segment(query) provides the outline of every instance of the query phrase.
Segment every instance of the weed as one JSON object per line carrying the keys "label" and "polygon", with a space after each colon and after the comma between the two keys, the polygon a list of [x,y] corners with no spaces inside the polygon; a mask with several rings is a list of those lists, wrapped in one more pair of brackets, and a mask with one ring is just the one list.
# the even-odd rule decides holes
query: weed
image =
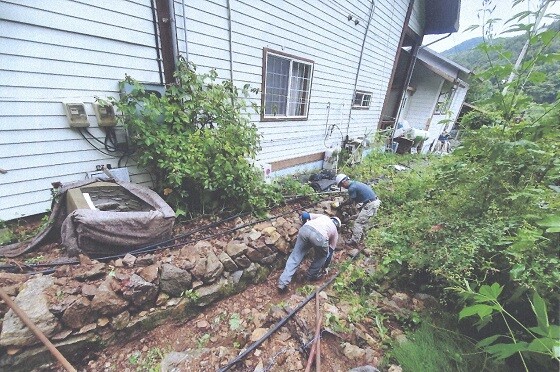
{"label": "weed", "polygon": [[186,298],[192,301],[195,301],[200,298],[199,297],[198,293],[194,290],[192,289],[188,289],[190,290],[186,290],[182,293],[182,297]]}
{"label": "weed", "polygon": [[210,334],[206,333],[200,337],[197,341],[197,348],[202,348],[207,344],[210,339]]}
{"label": "weed", "polygon": [[44,256],[40,255],[38,256],[29,258],[24,261],[24,263],[29,265],[36,264],[44,260]]}
{"label": "weed", "polygon": [[242,326],[241,323],[240,315],[237,313],[232,313],[232,314],[229,321],[230,329],[231,330],[233,331],[240,330]]}

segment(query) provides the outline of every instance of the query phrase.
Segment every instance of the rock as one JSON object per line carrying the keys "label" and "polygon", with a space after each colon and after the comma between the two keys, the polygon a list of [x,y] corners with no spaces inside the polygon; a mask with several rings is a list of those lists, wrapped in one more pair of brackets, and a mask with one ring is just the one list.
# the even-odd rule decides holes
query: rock
{"label": "rock", "polygon": [[238,267],[229,255],[225,252],[221,252],[218,254],[218,258],[223,265],[225,270],[231,272],[238,270]]}
{"label": "rock", "polygon": [[79,254],[78,260],[79,258],[80,265],[93,265],[93,261],[86,255],[82,254]]}
{"label": "rock", "polygon": [[83,295],[89,297],[94,297],[97,291],[97,286],[90,284],[84,284],[81,289],[82,296]]}
{"label": "rock", "polygon": [[162,264],[162,270],[160,280],[160,286],[161,290],[173,296],[177,297],[181,295],[184,291],[191,288],[192,281],[192,277],[190,273],[175,266],[170,264]]}
{"label": "rock", "polygon": [[349,359],[357,359],[362,358],[365,354],[365,350],[358,347],[349,343],[346,342],[342,344],[343,350],[344,355]]}
{"label": "rock", "polygon": [[78,267],[78,269],[74,271],[74,278],[79,281],[94,280],[101,277],[105,276],[105,271],[106,265],[102,263],[95,263],[92,265],[82,266]]}
{"label": "rock", "polygon": [[420,293],[416,293],[413,298],[423,302],[424,306],[429,307],[435,307],[439,306],[439,302],[438,301],[435,297],[428,294]]}
{"label": "rock", "polygon": [[66,339],[71,333],[72,335],[72,330],[68,329],[66,329],[56,334],[51,337],[51,341],[58,341]]}
{"label": "rock", "polygon": [[214,282],[220,277],[224,270],[224,266],[222,263],[213,251],[209,251],[207,255],[206,266],[205,272],[203,278],[205,283],[210,283]]}
{"label": "rock", "polygon": [[130,314],[127,310],[113,317],[111,326],[116,330],[121,330],[123,329],[129,324],[130,320]]}
{"label": "rock", "polygon": [[387,371],[388,372],[402,372],[402,367],[395,365],[390,365]]}
{"label": "rock", "polygon": [[226,247],[226,253],[231,257],[234,259],[244,254],[247,250],[247,245],[243,243],[232,240],[233,241],[230,241]]}
{"label": "rock", "polygon": [[207,257],[203,251],[198,251],[197,254],[198,254],[198,258],[196,261],[194,266],[190,271],[193,276],[199,279],[203,279],[206,273]]}
{"label": "rock", "polygon": [[5,287],[9,286],[22,284],[30,278],[30,276],[26,274],[20,274],[10,273],[0,272],[0,287],[4,288]]}
{"label": "rock", "polygon": [[94,311],[98,311],[101,315],[111,315],[119,313],[126,309],[128,305],[127,301],[123,299],[116,294],[111,287],[112,278],[107,278],[99,287],[97,292],[91,302],[91,305]]}
{"label": "rock", "polygon": [[366,365],[368,366],[362,366],[353,368],[348,371],[349,372],[380,372],[378,369],[372,366]]}
{"label": "rock", "polygon": [[[47,297],[45,293],[46,289],[53,285],[53,278],[48,276],[37,276],[27,281],[14,301],[18,306],[43,333],[48,337],[55,333],[60,324],[55,317],[49,310]],[[0,334],[0,345],[14,347],[31,345],[41,342],[10,308],[4,317],[2,324],[2,330]]]}
{"label": "rock", "polygon": [[97,325],[100,327],[104,327],[108,324],[109,324],[111,320],[110,319],[106,317],[102,317],[97,320]]}
{"label": "rock", "polygon": [[138,257],[137,258],[135,264],[138,266],[146,266],[153,265],[155,261],[154,260],[154,255],[148,254],[149,255],[145,255]]}
{"label": "rock", "polygon": [[246,255],[251,261],[256,262],[260,262],[264,257],[265,259],[266,255],[258,250],[254,249],[249,247],[247,250]]}
{"label": "rock", "polygon": [[266,328],[256,328],[252,333],[250,337],[250,341],[254,342],[259,340],[260,339],[268,332],[268,329]]}
{"label": "rock", "polygon": [[136,261],[136,257],[132,255],[129,253],[128,253],[123,257],[122,262],[125,267],[133,267]]}
{"label": "rock", "polygon": [[398,292],[391,296],[391,300],[393,300],[396,304],[398,306],[402,308],[402,307],[406,307],[409,304],[410,298],[406,293]]}
{"label": "rock", "polygon": [[222,280],[217,283],[199,288],[195,291],[197,298],[195,303],[199,306],[205,306],[213,302],[220,297],[222,290],[228,282],[226,280]]}
{"label": "rock", "polygon": [[290,251],[290,245],[288,241],[285,238],[281,237],[280,237],[274,244],[277,250],[287,255]]}
{"label": "rock", "polygon": [[248,238],[253,241],[255,241],[259,239],[262,235],[262,233],[261,232],[254,229],[248,234]]}
{"label": "rock", "polygon": [[151,306],[154,302],[157,296],[158,292],[158,288],[156,285],[145,280],[137,274],[132,274],[129,281],[125,282],[122,291],[122,295],[125,299],[129,301],[134,305],[138,307],[144,307]]}
{"label": "rock", "polygon": [[241,268],[248,268],[251,264],[252,262],[244,255],[243,255],[234,259],[235,263]]}
{"label": "rock", "polygon": [[94,320],[95,316],[92,309],[90,300],[85,297],[80,296],[65,310],[60,320],[67,326],[73,329],[78,329],[91,322]]}
{"label": "rock", "polygon": [[273,232],[272,230],[265,239],[265,243],[268,245],[275,245],[277,241],[281,238],[281,236],[275,228]]}
{"label": "rock", "polygon": [[356,248],[354,248],[349,251],[348,250],[348,255],[353,258],[357,256],[360,252],[360,250]]}
{"label": "rock", "polygon": [[80,328],[80,330],[76,333],[79,334],[83,334],[91,331],[96,329],[97,328],[97,324],[95,323],[90,323]]}
{"label": "rock", "polygon": [[156,284],[156,285],[159,284],[159,265],[155,264],[148,266],[138,270],[137,274],[141,277],[148,282]]}

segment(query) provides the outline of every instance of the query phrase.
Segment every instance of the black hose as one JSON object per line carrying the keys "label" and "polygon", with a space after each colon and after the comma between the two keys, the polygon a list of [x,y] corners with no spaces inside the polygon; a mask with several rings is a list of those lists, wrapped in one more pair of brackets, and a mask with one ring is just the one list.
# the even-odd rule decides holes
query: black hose
{"label": "black hose", "polygon": [[225,366],[218,370],[219,372],[223,372],[228,370],[236,364],[242,360],[250,353],[258,347],[269,337],[281,327],[302,308],[312,299],[320,292],[330,284],[339,274],[338,273],[329,280],[319,287],[301,302],[285,317],[279,321],[264,335],[260,339],[256,341],[248,348]]}

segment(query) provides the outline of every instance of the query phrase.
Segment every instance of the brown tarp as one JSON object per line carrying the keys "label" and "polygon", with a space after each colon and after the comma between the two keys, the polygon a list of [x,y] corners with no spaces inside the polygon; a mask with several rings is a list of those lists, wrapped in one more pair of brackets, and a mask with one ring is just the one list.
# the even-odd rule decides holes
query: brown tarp
{"label": "brown tarp", "polygon": [[77,209],[69,214],[66,209],[66,195],[68,190],[88,185],[98,180],[92,179],[67,184],[62,187],[53,201],[51,214],[46,228],[31,240],[0,247],[0,256],[9,257],[15,257],[33,250],[44,244],[60,240],[70,256],[75,256],[81,252],[90,255],[110,255],[130,251],[136,248],[156,243],[171,238],[175,218],[175,214],[171,207],[155,192],[146,187],[123,181],[110,181],[119,185],[153,208],[149,211],[136,211],[126,212],[104,211],[85,209]]}

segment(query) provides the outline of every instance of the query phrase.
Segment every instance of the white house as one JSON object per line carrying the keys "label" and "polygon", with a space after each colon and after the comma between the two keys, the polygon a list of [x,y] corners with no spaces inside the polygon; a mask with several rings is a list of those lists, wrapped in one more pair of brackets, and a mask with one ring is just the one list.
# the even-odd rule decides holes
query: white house
{"label": "white house", "polygon": [[397,60],[404,46],[417,51],[424,35],[457,31],[460,0],[125,0],[118,1],[100,0],[5,0],[0,2],[0,181],[0,221],[46,212],[50,205],[52,183],[74,181],[90,176],[100,165],[109,165],[138,184],[151,184],[149,173],[135,167],[126,150],[126,132],[121,128],[111,126],[111,113],[95,106],[96,99],[119,95],[118,84],[127,74],[158,89],[170,82],[177,57],[181,55],[196,64],[200,72],[214,68],[221,79],[231,79],[237,87],[249,83],[263,92],[251,98],[265,109],[262,115],[252,115],[263,137],[258,161],[270,164],[272,172],[279,174],[306,166],[320,166],[327,147],[340,145],[343,140],[370,136],[377,130],[385,98],[394,93],[390,88],[401,72]]}
{"label": "white house", "polygon": [[[406,120],[412,128],[427,131],[429,136],[423,143],[421,151],[425,153],[430,151],[441,133],[445,130],[449,131],[454,125],[459,115],[469,87],[467,82],[471,71],[423,45],[418,49],[412,74],[402,96],[395,94],[392,99],[387,101],[385,108],[397,122]],[[410,49],[406,49],[406,54],[410,59]],[[398,88],[398,94],[404,91]]]}

